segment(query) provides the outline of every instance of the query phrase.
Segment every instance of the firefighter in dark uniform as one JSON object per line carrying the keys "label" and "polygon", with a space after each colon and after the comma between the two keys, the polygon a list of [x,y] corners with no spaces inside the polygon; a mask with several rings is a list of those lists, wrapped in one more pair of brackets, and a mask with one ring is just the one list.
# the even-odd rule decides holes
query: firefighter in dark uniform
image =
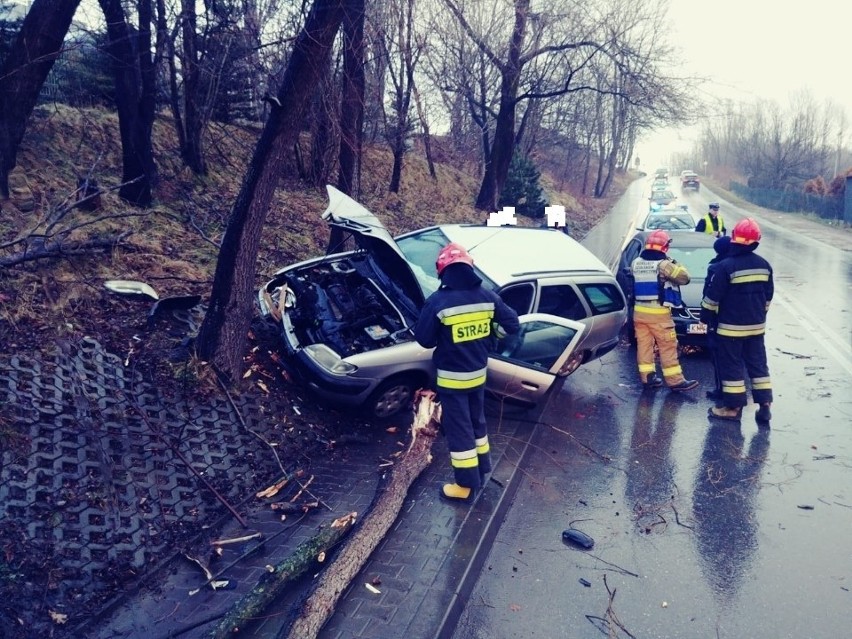
{"label": "firefighter in dark uniform", "polygon": [[709,324],[716,321],[716,339],[718,363],[722,387],[721,404],[708,410],[709,418],[739,422],[743,408],[748,402],[744,371],[751,380],[752,398],[759,407],[755,415],[759,424],[768,424],[771,417],[770,408],[773,397],[764,339],[767,312],[774,293],[773,271],[769,263],[755,252],[761,238],[759,226],[754,219],[748,218],[737,223],[732,232],[732,239],[727,258],[716,265],[702,303],[701,320]]}
{"label": "firefighter in dark uniform", "polygon": [[717,238],[726,235],[727,231],[725,227],[723,218],[719,214],[720,204],[713,202],[709,204],[708,213],[696,223],[695,231],[710,234]]}
{"label": "firefighter in dark uniform", "polygon": [[[678,357],[676,332],[670,309],[681,305],[679,286],[689,283],[690,276],[686,268],[666,256],[671,240],[669,234],[661,229],[647,235],[643,251],[631,263],[631,273],[633,280],[633,322],[637,345],[637,362],[640,378],[645,388],[659,388],[665,383],[673,391],[688,391],[698,386],[698,381],[685,379]],[[659,353],[663,379],[656,374],[655,346]]]}
{"label": "firefighter in dark uniform", "polygon": [[439,495],[450,500],[470,502],[492,468],[484,407],[487,359],[497,335],[516,334],[519,330],[518,314],[494,292],[484,287],[473,269],[473,259],[463,246],[452,243],[441,249],[436,262],[436,269],[441,282],[441,287],[428,298],[416,324],[414,336],[417,342],[425,348],[435,347],[433,358],[437,373],[436,386],[442,409],[442,428],[447,439],[455,481],[442,487]]}

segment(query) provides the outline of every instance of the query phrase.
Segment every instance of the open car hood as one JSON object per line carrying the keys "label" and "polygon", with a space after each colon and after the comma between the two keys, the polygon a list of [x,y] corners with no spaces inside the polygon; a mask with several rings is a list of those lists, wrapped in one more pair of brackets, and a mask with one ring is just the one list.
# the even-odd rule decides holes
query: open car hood
{"label": "open car hood", "polygon": [[383,272],[397,283],[409,299],[416,304],[418,309],[424,305],[425,300],[423,292],[410,265],[397,245],[394,239],[376,216],[362,205],[331,185],[326,185],[330,203],[321,217],[332,226],[340,229],[353,237],[359,248],[368,253]]}

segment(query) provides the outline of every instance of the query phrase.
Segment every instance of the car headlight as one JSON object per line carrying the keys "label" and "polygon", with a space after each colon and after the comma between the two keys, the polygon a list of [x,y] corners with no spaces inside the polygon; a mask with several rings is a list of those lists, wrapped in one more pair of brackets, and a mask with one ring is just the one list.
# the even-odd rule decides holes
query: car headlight
{"label": "car headlight", "polygon": [[329,371],[336,374],[350,374],[356,372],[358,367],[342,359],[337,353],[327,346],[323,344],[314,344],[305,347],[304,350],[317,364]]}

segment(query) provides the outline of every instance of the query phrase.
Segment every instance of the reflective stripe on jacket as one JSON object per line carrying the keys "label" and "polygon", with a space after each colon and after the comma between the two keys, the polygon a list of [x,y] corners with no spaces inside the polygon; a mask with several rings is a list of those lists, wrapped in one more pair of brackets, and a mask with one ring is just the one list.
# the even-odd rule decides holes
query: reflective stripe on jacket
{"label": "reflective stripe on jacket", "polygon": [[714,268],[702,302],[701,320],[710,323],[715,315],[718,322],[717,335],[729,337],[748,337],[765,333],[766,314],[774,293],[773,271],[769,263],[750,248],[738,245],[731,245],[729,256],[718,263]]}

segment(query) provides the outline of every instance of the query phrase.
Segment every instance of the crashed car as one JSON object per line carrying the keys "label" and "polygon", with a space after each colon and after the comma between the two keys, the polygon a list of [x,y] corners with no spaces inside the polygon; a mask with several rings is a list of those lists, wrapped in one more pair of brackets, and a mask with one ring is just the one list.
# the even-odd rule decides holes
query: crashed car
{"label": "crashed car", "polygon": [[681,186],[682,190],[692,189],[696,191],[700,191],[700,178],[694,171],[686,170],[681,173]]}
{"label": "crashed car", "polygon": [[[684,307],[671,309],[679,346],[691,346],[702,347],[706,346],[706,325],[699,321],[700,307],[708,264],[716,254],[713,246],[716,238],[708,234],[691,232],[672,234],[672,242],[666,255],[685,266],[690,276],[690,283],[680,287]],[[622,249],[617,276],[618,281],[628,299],[632,299],[633,283],[631,271],[632,262],[643,249],[647,237],[652,231],[647,230],[637,232],[627,240]],[[633,336],[632,311],[626,327],[629,335]]]}
{"label": "crashed car", "polygon": [[467,247],[483,285],[495,290],[520,315],[521,329],[518,339],[501,340],[495,337],[489,364],[488,391],[531,406],[541,399],[557,378],[572,374],[581,364],[600,357],[615,347],[627,315],[626,301],[610,269],[572,238],[553,229],[465,224],[433,226],[393,238],[374,214],[344,194],[328,186],[329,205],[322,217],[338,232],[348,234],[356,246],[352,250],[307,260],[279,270],[257,293],[261,314],[279,324],[288,358],[309,386],[321,397],[339,404],[360,407],[371,416],[385,418],[411,407],[415,390],[433,383],[432,351],[414,342],[413,329],[425,300],[440,284],[435,271],[436,254],[451,241]]}

